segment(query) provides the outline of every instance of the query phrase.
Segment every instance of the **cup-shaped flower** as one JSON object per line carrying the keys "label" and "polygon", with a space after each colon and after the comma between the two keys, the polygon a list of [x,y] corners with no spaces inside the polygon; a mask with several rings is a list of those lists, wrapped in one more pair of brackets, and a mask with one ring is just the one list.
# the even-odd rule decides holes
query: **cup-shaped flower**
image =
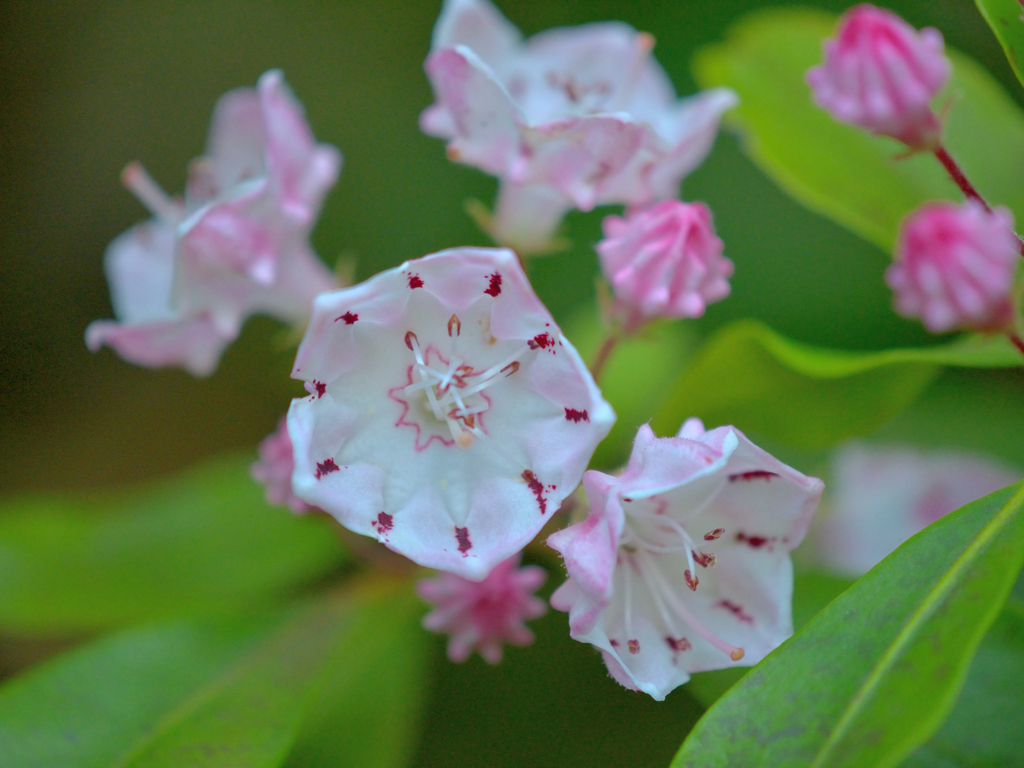
{"label": "cup-shaped flower", "polygon": [[1013,215],[1005,207],[989,212],[977,201],[969,200],[959,205],[947,202],[927,203],[909,216],[902,225],[894,264],[886,271],[886,281],[893,290],[896,311],[904,316],[920,318],[929,332],[940,333],[957,329],[972,329],[982,331],[1000,331],[1012,324],[1014,317],[1013,285],[1018,261],[1018,242],[1013,227]]}
{"label": "cup-shaped flower", "polygon": [[487,0],[446,0],[434,31],[431,53],[425,64],[437,101],[420,116],[424,132],[448,140],[449,157],[500,177],[501,187],[490,234],[498,241],[526,253],[545,250],[567,210],[589,210],[599,204],[644,205],[655,200],[677,197],[681,179],[703,160],[714,140],[722,113],[736,103],[736,96],[727,89],[716,89],[679,101],[666,74],[651,56],[654,38],[619,22],[549,30],[523,41],[520,32]]}
{"label": "cup-shaped flower", "polygon": [[733,263],[722,255],[723,243],[715,234],[709,209],[702,204],[670,200],[630,212],[626,217],[608,216],[602,221],[605,238],[596,245],[604,275],[612,287],[617,307],[627,329],[636,327],[649,320],[660,317],[701,317],[707,304],[725,298],[731,290],[727,279],[733,274]]}
{"label": "cup-shaped flower", "polygon": [[526,647],[534,641],[534,635],[525,625],[525,621],[541,617],[546,611],[547,605],[533,593],[546,581],[546,572],[538,565],[519,567],[520,557],[516,555],[496,565],[483,581],[472,581],[451,573],[441,573],[437,578],[420,580],[416,588],[420,597],[436,606],[423,620],[424,629],[450,635],[447,652],[451,662],[464,662],[475,649],[489,664],[497,664],[503,656],[503,643]]}
{"label": "cup-shaped flower", "polygon": [[628,465],[619,477],[588,470],[583,481],[591,507],[588,518],[550,536],[547,543],[563,555],[569,578],[551,597],[554,608],[568,612],[571,637],[598,647],[612,676],[620,683],[661,700],[695,672],[756,663],[791,634],[792,565],[789,553],[804,537],[824,488],[821,480],[806,477],[762,451],[732,426],[706,432],[697,418],[685,423],[676,438],[657,438],[646,424],[639,429]]}
{"label": "cup-shaped flower", "polygon": [[296,459],[292,485],[299,498],[332,514],[349,530],[376,538],[419,564],[478,580],[529,542],[578,484],[592,454],[615,420],[580,358],[532,290],[514,252],[503,249],[456,248],[408,262],[355,287],[317,297],[310,325],[297,353],[293,376],[304,380],[311,396],[294,400],[287,419]]}
{"label": "cup-shaped flower", "polygon": [[851,444],[838,450],[832,459],[832,480],[820,513],[811,528],[805,547],[816,564],[841,575],[856,578],[864,574],[910,537],[945,515],[979,498],[1019,480],[1024,474],[992,459],[955,450],[926,451],[904,446],[871,447],[861,444]]}
{"label": "cup-shaped flower", "polygon": [[835,39],[824,41],[824,63],[807,71],[807,80],[817,104],[839,121],[857,126],[876,134],[892,137],[916,149],[933,149],[941,136],[941,127],[930,103],[946,83],[952,69],[944,53],[942,33],[933,28],[917,30],[893,13],[864,3],[847,11],[840,20]]}
{"label": "cup-shaped flower", "polygon": [[259,446],[259,459],[252,465],[251,472],[254,479],[265,486],[265,497],[269,504],[287,507],[296,513],[304,513],[311,507],[297,497],[292,490],[292,476],[294,469],[293,446],[287,430],[286,419],[282,418],[275,431],[266,437]]}
{"label": "cup-shaped flower", "polygon": [[326,191],[335,183],[342,159],[335,148],[316,143],[300,108],[277,70],[263,74],[256,89],[240,88],[223,95],[215,108],[206,155],[191,163],[185,200],[169,198],[138,164],[129,165],[122,176],[125,184],[156,217],[136,226],[115,240],[107,250],[105,264],[117,320],[93,322],[86,331],[87,346],[94,350],[107,343],[126,359],[145,366],[181,365],[197,376],[212,373],[223,350],[237,335],[246,316],[260,311],[286,321],[305,322],[317,294],[335,288],[336,282],[311,249],[308,237]]}

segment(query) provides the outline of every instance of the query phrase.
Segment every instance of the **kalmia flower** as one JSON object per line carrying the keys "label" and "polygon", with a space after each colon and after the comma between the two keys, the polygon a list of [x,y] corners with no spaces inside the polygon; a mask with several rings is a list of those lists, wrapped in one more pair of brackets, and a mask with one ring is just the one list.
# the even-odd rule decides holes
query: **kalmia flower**
{"label": "kalmia flower", "polygon": [[707,304],[725,298],[731,290],[727,279],[733,274],[733,263],[722,255],[723,243],[715,234],[709,209],[705,205],[672,200],[630,212],[626,217],[608,216],[603,221],[604,239],[596,245],[604,274],[612,287],[618,308],[627,328],[634,328],[656,317],[701,317]]}
{"label": "kalmia flower", "polygon": [[254,479],[265,486],[265,497],[269,504],[287,507],[296,513],[307,512],[311,507],[294,495],[292,488],[292,476],[294,469],[293,446],[287,430],[286,419],[281,419],[276,430],[262,441],[259,447],[259,459],[252,465],[251,472]]}
{"label": "kalmia flower", "polygon": [[807,71],[807,80],[817,104],[839,121],[857,126],[879,135],[890,136],[916,149],[934,149],[941,134],[941,127],[930,103],[947,82],[951,71],[950,61],[945,56],[942,34],[932,27],[917,31],[894,13],[864,3],[847,11],[841,18],[835,39],[824,41],[824,63]]}
{"label": "kalmia flower", "polygon": [[299,349],[292,376],[305,380],[310,397],[294,400],[287,419],[296,459],[292,485],[298,497],[332,514],[351,531],[374,537],[418,563],[478,580],[529,542],[578,484],[593,452],[615,419],[577,353],[533,292],[514,252],[503,249],[456,248],[411,261],[355,287],[317,297],[311,322]]}
{"label": "kalmia flower", "polygon": [[424,132],[448,140],[449,157],[500,177],[501,187],[491,233],[497,241],[528,253],[545,250],[565,213],[574,208],[586,211],[600,204],[645,205],[652,201],[677,197],[680,180],[703,160],[715,139],[721,114],[737,102],[734,93],[726,89],[712,89],[680,102],[663,70],[651,56],[654,38],[617,22],[550,30],[525,40],[488,0],[447,0],[433,33],[432,50],[425,64],[437,101],[420,116]]}
{"label": "kalmia flower", "polygon": [[547,580],[544,569],[535,565],[518,567],[520,558],[517,554],[495,566],[483,581],[472,581],[451,573],[441,573],[437,578],[421,580],[416,586],[417,594],[436,607],[423,618],[423,627],[429,630],[450,635],[446,653],[453,662],[464,662],[475,649],[489,664],[497,664],[503,656],[503,643],[526,647],[534,641],[534,635],[523,622],[543,616],[547,605],[533,593]]}
{"label": "kalmia flower", "polygon": [[586,519],[550,536],[548,543],[563,555],[569,578],[551,597],[554,608],[569,612],[570,636],[599,648],[611,675],[623,685],[661,699],[696,672],[758,662],[792,633],[791,604],[793,578],[789,552],[802,541],[824,488],[820,480],[802,475],[764,452],[731,426],[706,432],[698,419],[690,419],[675,438],[657,438],[646,424],[638,432],[627,468],[619,477],[588,470],[583,481],[592,510]]}
{"label": "kalmia flower", "polygon": [[959,205],[947,202],[927,203],[909,216],[901,228],[895,263],[886,271],[886,281],[893,290],[896,310],[902,315],[920,318],[929,332],[940,333],[957,329],[992,331],[1004,330],[1012,323],[1014,315],[1013,286],[1018,259],[1018,243],[1013,227],[1013,215],[1005,207],[989,212],[978,202],[969,200]]}
{"label": "kalmia flower", "polygon": [[156,217],[136,226],[113,241],[106,253],[105,264],[117,321],[94,321],[86,331],[86,344],[94,351],[107,343],[128,361],[147,366],[181,365],[195,375],[211,374],[226,346],[236,338],[246,317],[259,311],[289,322],[305,322],[316,294],[336,288],[335,280],[309,247],[309,234],[326,192],[337,180],[341,159],[335,148],[316,143],[300,108],[277,70],[263,74],[256,89],[238,89],[223,95],[215,108],[206,155],[190,164],[185,200],[170,199],[137,163],[129,165],[122,176],[125,184]]}
{"label": "kalmia flower", "polygon": [[837,451],[833,461],[833,481],[822,513],[812,526],[807,545],[815,561],[832,571],[855,578],[863,575],[910,537],[945,515],[979,498],[1019,480],[1023,473],[981,456],[950,450],[928,452],[902,447],[875,448],[854,444]]}

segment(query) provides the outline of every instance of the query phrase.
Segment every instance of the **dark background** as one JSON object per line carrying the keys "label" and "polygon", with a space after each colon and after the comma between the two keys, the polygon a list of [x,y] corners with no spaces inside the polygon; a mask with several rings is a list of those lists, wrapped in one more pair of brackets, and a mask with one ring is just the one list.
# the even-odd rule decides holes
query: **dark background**
{"label": "dark background", "polygon": [[[446,160],[443,144],[419,133],[416,116],[432,99],[422,67],[440,2],[106,2],[6,1],[0,4],[0,413],[0,492],[118,485],[169,473],[225,450],[253,450],[302,388],[287,378],[293,354],[278,323],[264,318],[251,319],[213,377],[199,381],[178,370],[147,370],[124,363],[107,349],[91,355],[82,340],[89,321],[112,316],[101,262],[106,243],[147,214],[117,180],[128,161],[140,160],[170,193],[182,190],[187,160],[201,153],[213,104],[221,92],[254,82],[264,70],[279,66],[303,103],[318,139],[338,146],[346,158],[340,181],[330,195],[313,240],[326,262],[356,256],[359,278],[446,246],[489,243],[462,210],[467,197],[493,201],[494,179]],[[529,650],[513,649],[504,665],[491,670],[476,659],[458,668],[438,658],[420,761],[424,765],[598,764],[663,765],[698,712],[688,695],[676,693],[662,706],[616,687],[589,648],[567,641],[564,615],[538,621],[539,642]],[[728,255],[737,264],[732,296],[694,324],[701,335],[737,317],[756,317],[793,338],[832,346],[873,348],[934,342],[917,324],[894,316],[882,277],[889,255],[792,203],[745,158],[735,137],[723,134],[709,160],[685,184],[684,197],[709,202]],[[697,47],[719,39],[730,22],[761,3],[739,0],[646,2],[508,0],[498,5],[527,34],[555,26],[619,18],[656,35],[655,54],[683,95],[695,90],[688,63]],[[575,250],[533,264],[534,286],[560,321],[592,299],[600,212],[569,216]],[[936,25],[950,43],[982,60],[1020,101],[1022,93],[992,35],[969,0],[916,0],[887,4],[917,26]],[[947,374],[937,391],[952,402],[984,381],[995,397],[984,406],[998,419],[1002,402],[1018,401],[1019,382],[1003,374]],[[908,435],[941,442],[952,435],[926,419],[905,427]],[[844,2],[820,2],[815,5],[839,12]],[[1020,450],[1008,436],[1004,454]]]}

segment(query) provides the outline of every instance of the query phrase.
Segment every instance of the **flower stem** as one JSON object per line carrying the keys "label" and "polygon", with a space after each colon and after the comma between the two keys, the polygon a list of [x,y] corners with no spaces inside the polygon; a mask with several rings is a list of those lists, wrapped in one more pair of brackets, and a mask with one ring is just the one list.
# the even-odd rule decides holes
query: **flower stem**
{"label": "flower stem", "polygon": [[1012,343],[1019,349],[1023,355],[1024,353],[1024,339],[1014,331],[1010,331],[1007,335]]}
{"label": "flower stem", "polygon": [[[939,144],[933,151],[937,158],[966,197],[975,200],[981,204],[987,212],[991,212],[992,209],[966,176],[963,171],[943,145]],[[1017,235],[1019,252],[1024,258],[1024,239]]]}
{"label": "flower stem", "polygon": [[618,342],[619,338],[618,334],[612,331],[605,339],[596,356],[590,366],[590,371],[595,381],[599,381],[601,374]]}

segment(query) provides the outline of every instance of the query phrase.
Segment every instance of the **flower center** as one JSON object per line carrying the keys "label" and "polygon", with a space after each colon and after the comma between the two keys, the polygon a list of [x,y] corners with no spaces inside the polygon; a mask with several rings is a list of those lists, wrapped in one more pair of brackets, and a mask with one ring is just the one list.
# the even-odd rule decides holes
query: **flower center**
{"label": "flower center", "polygon": [[455,444],[467,449],[478,439],[489,441],[495,447],[482,427],[482,415],[491,407],[491,401],[483,392],[491,386],[516,372],[520,366],[519,359],[533,348],[528,343],[480,373],[460,355],[458,342],[461,332],[461,320],[453,314],[447,324],[450,346],[447,363],[439,356],[440,366],[431,365],[414,331],[406,332],[405,343],[413,354],[412,381],[402,391],[410,403],[416,398],[421,410],[432,415],[437,422],[445,424]]}

